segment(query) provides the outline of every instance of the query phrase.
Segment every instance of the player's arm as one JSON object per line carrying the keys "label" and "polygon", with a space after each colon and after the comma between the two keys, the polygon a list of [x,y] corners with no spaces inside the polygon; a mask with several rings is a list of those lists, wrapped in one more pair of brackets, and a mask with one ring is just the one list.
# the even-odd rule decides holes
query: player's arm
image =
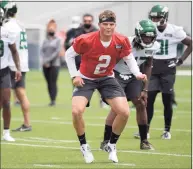
{"label": "player's arm", "polygon": [[128,66],[132,74],[134,74],[134,75],[138,80],[142,80],[146,81],[147,79],[146,75],[142,74],[140,71],[136,61],[132,53],[131,52],[128,56],[124,57],[123,58],[123,59]]}
{"label": "player's arm", "polygon": [[183,44],[187,46],[187,47],[183,54],[180,58],[177,63],[177,65],[179,65],[183,64],[183,61],[185,61],[187,57],[191,54],[192,50],[192,39],[188,36],[183,40],[181,41]]}
{"label": "player's arm", "polygon": [[75,57],[79,55],[80,54],[76,53],[73,46],[72,46],[66,51],[65,56],[65,57],[68,69],[71,77],[73,81],[73,84],[76,86],[83,86],[84,82],[80,76],[79,76],[76,66],[75,61]]}
{"label": "player's arm", "polygon": [[20,61],[18,52],[16,48],[16,44],[14,42],[13,44],[9,44],[9,48],[11,52],[13,59],[14,62],[17,69],[15,76],[15,80],[18,81],[21,79],[21,74]]}

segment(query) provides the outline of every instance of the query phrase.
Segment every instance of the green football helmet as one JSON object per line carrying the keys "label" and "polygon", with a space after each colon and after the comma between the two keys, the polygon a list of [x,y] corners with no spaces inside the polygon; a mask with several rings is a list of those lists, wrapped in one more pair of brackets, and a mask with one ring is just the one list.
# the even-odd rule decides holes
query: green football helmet
{"label": "green football helmet", "polygon": [[169,12],[169,8],[165,6],[160,5],[157,5],[153,6],[149,13],[149,19],[151,19],[156,25],[157,26],[162,26],[166,24],[168,20]]}
{"label": "green football helmet", "polygon": [[148,20],[142,20],[139,22],[137,24],[135,28],[135,33],[136,37],[135,38],[136,42],[142,46],[142,47],[147,48],[152,47],[156,39],[157,35],[156,28],[153,22],[152,21],[147,19]]}
{"label": "green football helmet", "polygon": [[5,14],[5,18],[10,18],[8,17],[12,16],[17,13],[17,6],[15,2],[6,0],[2,0],[0,3],[0,7],[3,8]]}

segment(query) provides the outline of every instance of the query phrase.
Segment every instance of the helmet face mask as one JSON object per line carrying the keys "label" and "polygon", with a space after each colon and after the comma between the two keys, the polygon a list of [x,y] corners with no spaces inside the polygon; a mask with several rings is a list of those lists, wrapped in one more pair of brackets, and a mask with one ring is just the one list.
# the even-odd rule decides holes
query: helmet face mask
{"label": "helmet face mask", "polygon": [[152,21],[148,20],[143,20],[139,22],[138,21],[136,28],[135,27],[136,43],[137,43],[144,48],[147,48],[152,47],[156,39],[157,35],[156,31],[156,27],[154,25]]}

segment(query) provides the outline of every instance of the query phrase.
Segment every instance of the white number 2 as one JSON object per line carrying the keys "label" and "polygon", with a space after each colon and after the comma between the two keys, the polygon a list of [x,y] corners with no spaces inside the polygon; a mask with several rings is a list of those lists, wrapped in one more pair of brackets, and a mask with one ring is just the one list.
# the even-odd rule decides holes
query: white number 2
{"label": "white number 2", "polygon": [[99,61],[107,60],[106,61],[105,63],[99,63],[96,67],[94,73],[95,74],[99,74],[107,72],[106,71],[106,69],[102,70],[99,69],[103,68],[107,68],[109,66],[111,59],[112,58],[108,55],[103,55],[99,57]]}

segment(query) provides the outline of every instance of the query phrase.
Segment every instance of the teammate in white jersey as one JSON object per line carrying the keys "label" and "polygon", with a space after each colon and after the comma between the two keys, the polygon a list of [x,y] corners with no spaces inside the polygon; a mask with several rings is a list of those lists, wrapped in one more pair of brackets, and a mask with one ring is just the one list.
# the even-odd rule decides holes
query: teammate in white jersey
{"label": "teammate in white jersey", "polygon": [[15,2],[5,1],[4,1],[2,5],[3,8],[5,12],[5,21],[4,26],[8,29],[12,30],[16,35],[16,46],[19,53],[20,60],[21,64],[21,68],[22,76],[21,80],[17,82],[14,80],[14,76],[16,69],[16,67],[14,63],[10,52],[9,63],[9,67],[11,71],[11,79],[12,89],[14,89],[14,91],[20,103],[23,114],[24,120],[23,124],[18,128],[12,131],[30,131],[33,129],[30,125],[30,118],[29,105],[29,101],[26,94],[25,87],[25,78],[26,72],[30,71],[29,70],[28,65],[28,51],[27,38],[26,31],[23,25],[16,19],[17,7]]}
{"label": "teammate in white jersey", "polygon": [[[120,60],[117,64],[114,69],[115,76],[118,81],[124,90],[127,97],[128,101],[132,101],[136,108],[137,115],[137,121],[140,133],[141,139],[140,145],[140,149],[145,150],[151,150],[153,149],[152,145],[148,142],[147,137],[147,115],[146,111],[147,97],[148,83],[143,83],[137,80],[134,76],[129,69],[129,67],[125,64],[124,60]],[[160,47],[159,43],[155,41],[156,39],[156,28],[151,20],[143,20],[138,22],[135,30],[135,36],[129,38],[130,43],[132,47],[132,52],[137,61],[139,67],[141,65],[141,72],[147,75],[148,79],[150,77],[153,55],[158,51]],[[116,114],[111,110],[108,115],[106,122],[104,134],[104,139],[101,145],[101,149],[106,151],[106,146],[110,138],[112,129],[112,125],[115,118]]]}
{"label": "teammate in white jersey", "polygon": [[[155,5],[151,10],[149,14],[149,18],[157,25],[157,40],[161,45],[160,51],[154,55],[152,73],[149,84],[148,101],[147,107],[148,121],[149,126],[152,119],[154,111],[154,103],[157,93],[160,92],[162,93],[162,98],[164,107],[164,111],[165,127],[162,137],[164,139],[171,139],[171,135],[170,130],[172,119],[173,110],[172,105],[172,99],[174,83],[175,82],[176,66],[183,64],[183,61],[189,56],[192,51],[192,41],[190,37],[186,35],[182,27],[177,26],[173,24],[168,23],[168,18],[169,10],[167,6]],[[177,58],[177,45],[182,42],[187,47],[183,54],[180,58]]]}
{"label": "teammate in white jersey", "polygon": [[16,47],[16,43],[15,45],[16,38],[14,33],[7,29],[3,26],[2,25],[4,13],[2,8],[0,8],[0,113],[2,107],[3,111],[3,122],[4,127],[2,140],[9,141],[15,141],[15,139],[10,136],[10,134],[9,130],[11,117],[10,102],[10,97],[11,89],[10,91],[11,86],[10,73],[8,66],[9,66],[9,51],[11,51],[16,68],[14,79],[16,81],[20,80],[21,78],[20,66],[18,53]]}

